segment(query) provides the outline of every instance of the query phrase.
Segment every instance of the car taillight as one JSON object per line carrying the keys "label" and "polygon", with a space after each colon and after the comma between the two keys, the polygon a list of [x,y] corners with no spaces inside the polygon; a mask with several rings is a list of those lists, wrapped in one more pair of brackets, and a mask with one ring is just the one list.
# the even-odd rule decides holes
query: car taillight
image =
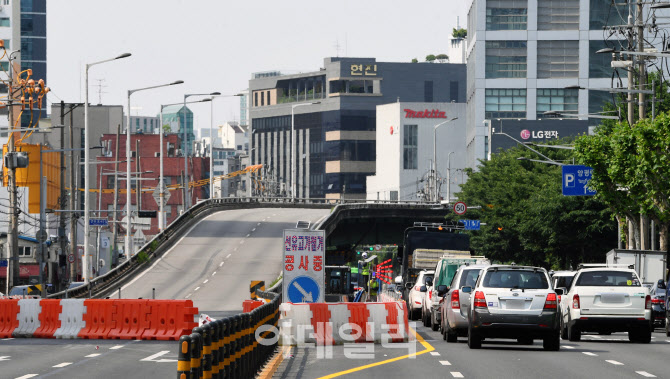
{"label": "car taillight", "polygon": [[665,302],[661,299],[657,298],[652,298],[651,301],[652,304],[662,304]]}
{"label": "car taillight", "polygon": [[573,296],[572,304],[572,308],[575,309],[579,309],[580,307],[580,301],[578,293]]}
{"label": "car taillight", "polygon": [[483,292],[481,291],[476,291],[474,299],[474,307],[477,308],[483,308],[487,309],[486,299]]}
{"label": "car taillight", "polygon": [[547,296],[546,301],[545,299],[544,309],[557,309],[557,297],[555,293],[549,293]]}
{"label": "car taillight", "polygon": [[645,309],[651,309],[652,307],[651,303],[652,305],[651,296],[649,295],[647,295],[645,299]]}
{"label": "car taillight", "polygon": [[432,290],[428,292],[428,295],[430,299],[432,299],[432,295],[433,291]]}
{"label": "car taillight", "polygon": [[454,290],[451,295],[451,305],[452,309],[460,309],[460,305],[459,290]]}

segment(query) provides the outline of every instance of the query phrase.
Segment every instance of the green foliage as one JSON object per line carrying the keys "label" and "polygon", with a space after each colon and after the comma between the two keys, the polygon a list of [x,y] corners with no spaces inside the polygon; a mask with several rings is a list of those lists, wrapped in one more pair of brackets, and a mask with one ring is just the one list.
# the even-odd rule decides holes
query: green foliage
{"label": "green foliage", "polygon": [[428,62],[432,62],[431,63],[435,61],[436,60],[436,56],[432,54],[428,54],[430,55],[427,55],[425,59],[427,63]]}
{"label": "green foliage", "polygon": [[453,28],[452,34],[453,38],[466,38],[467,34],[467,29],[463,28],[458,28],[460,29]]}
{"label": "green foliage", "polygon": [[[481,209],[469,209],[466,218],[478,219],[487,224],[479,231],[471,231],[471,245],[477,255],[484,255],[494,261],[536,265],[554,269],[572,267],[582,262],[603,261],[605,252],[616,246],[616,225],[608,208],[600,201],[591,197],[564,197],[561,192],[561,170],[559,166],[527,161],[518,161],[518,157],[533,157],[534,153],[523,147],[517,147],[493,155],[492,160],[483,162],[478,172],[468,172],[469,179],[461,188],[458,198],[470,206],[481,206]],[[540,148],[545,155],[554,160],[571,160],[571,150]],[[448,218],[455,219],[459,218],[452,214]]]}
{"label": "green foliage", "polygon": [[449,58],[448,55],[444,54],[439,54],[434,57],[441,63],[444,63],[448,62]]}
{"label": "green foliage", "polygon": [[137,262],[141,264],[149,261],[149,257],[145,251],[140,251],[137,255]]}
{"label": "green foliage", "polygon": [[163,126],[163,133],[166,134],[171,133],[171,129],[170,125],[166,125],[168,124],[164,125]]}
{"label": "green foliage", "polygon": [[411,63],[418,63],[418,59],[417,58],[413,58],[411,61]]}

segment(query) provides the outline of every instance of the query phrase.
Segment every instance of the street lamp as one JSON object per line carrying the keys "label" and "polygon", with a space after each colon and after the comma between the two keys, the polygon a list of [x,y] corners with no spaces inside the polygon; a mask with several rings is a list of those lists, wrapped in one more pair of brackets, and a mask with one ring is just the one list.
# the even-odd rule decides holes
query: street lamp
{"label": "street lamp", "polygon": [[153,89],[182,84],[183,80],[179,80],[170,83],[130,90],[127,93],[127,118],[126,141],[126,167],[127,173],[126,188],[127,192],[126,197],[126,227],[125,250],[126,259],[129,260],[132,246],[131,233],[132,232],[131,225],[131,214],[132,216],[131,208],[132,208],[130,175],[131,169],[131,152],[130,148],[131,142],[131,134],[130,115],[131,107],[130,98],[133,93]]}
{"label": "street lamp", "polygon": [[211,98],[201,100],[183,103],[184,102],[168,104],[161,105],[160,110],[159,116],[160,120],[159,138],[160,144],[160,166],[159,185],[161,189],[160,191],[159,212],[159,231],[163,231],[166,225],[166,219],[164,216],[164,202],[163,198],[165,194],[164,175],[163,142],[163,137],[164,133],[163,128],[163,109],[166,107],[176,105],[188,104],[211,101]]}
{"label": "street lamp", "polygon": [[217,92],[206,93],[186,94],[184,95],[182,113],[183,111],[183,128],[183,132],[184,167],[184,176],[186,184],[185,190],[184,203],[184,213],[189,209],[191,204],[189,191],[188,186],[188,140],[186,120],[186,101],[188,97],[195,96],[214,96],[221,95],[221,93],[217,91]]}
{"label": "street lamp", "polygon": [[316,102],[313,102],[294,104],[291,107],[291,162],[291,199],[295,202],[296,194],[296,168],[295,145],[295,135],[294,128],[295,130],[294,119],[294,111],[296,107],[303,106],[320,104],[320,101]]}
{"label": "street lamp", "polygon": [[565,165],[562,163],[551,160],[549,161],[540,160],[527,158],[525,157],[518,157],[517,160],[524,161],[528,161],[542,163],[554,165],[563,166]]}
{"label": "street lamp", "polygon": [[[436,147],[436,133],[438,127],[458,119],[458,116],[448,120],[440,123],[434,126],[434,130],[433,163],[433,167],[434,171],[433,175],[434,195],[434,201],[437,202],[439,201],[438,189],[437,184],[437,170]],[[451,199],[448,197],[447,199],[448,203]],[[451,195],[448,192],[448,196]]]}
{"label": "street lamp", "polygon": [[210,139],[210,176],[209,174],[210,180],[210,198],[214,198],[214,194],[213,165],[213,126],[214,122],[213,115],[213,106],[214,102],[212,101],[216,98],[229,97],[237,97],[244,96],[241,94],[236,94],[234,95],[214,95],[211,97],[210,118],[210,133],[209,131]]}
{"label": "street lamp", "polygon": [[113,58],[104,60],[88,64],[85,65],[85,84],[84,123],[84,140],[85,170],[84,174],[85,188],[84,221],[84,251],[82,273],[85,283],[88,284],[89,280],[88,265],[89,267],[89,212],[90,208],[89,195],[90,186],[89,167],[89,127],[89,118],[88,83],[88,74],[89,70],[92,66],[132,56],[130,53],[125,53]]}

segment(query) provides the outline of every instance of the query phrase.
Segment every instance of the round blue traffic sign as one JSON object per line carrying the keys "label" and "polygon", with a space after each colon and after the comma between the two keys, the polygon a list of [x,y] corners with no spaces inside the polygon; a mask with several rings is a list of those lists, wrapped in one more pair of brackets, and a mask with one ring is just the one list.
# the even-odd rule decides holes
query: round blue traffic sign
{"label": "round blue traffic sign", "polygon": [[288,292],[289,301],[293,303],[313,303],[318,301],[320,297],[320,288],[317,282],[312,278],[308,276],[300,276],[295,278],[289,283]]}

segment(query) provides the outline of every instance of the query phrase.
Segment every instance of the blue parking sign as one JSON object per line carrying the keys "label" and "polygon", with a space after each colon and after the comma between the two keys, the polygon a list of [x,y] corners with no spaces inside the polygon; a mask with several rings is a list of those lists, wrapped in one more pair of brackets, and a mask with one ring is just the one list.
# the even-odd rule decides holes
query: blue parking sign
{"label": "blue parking sign", "polygon": [[565,196],[592,196],[596,194],[596,191],[589,188],[588,184],[592,176],[593,170],[591,167],[580,165],[562,165],[562,194]]}

